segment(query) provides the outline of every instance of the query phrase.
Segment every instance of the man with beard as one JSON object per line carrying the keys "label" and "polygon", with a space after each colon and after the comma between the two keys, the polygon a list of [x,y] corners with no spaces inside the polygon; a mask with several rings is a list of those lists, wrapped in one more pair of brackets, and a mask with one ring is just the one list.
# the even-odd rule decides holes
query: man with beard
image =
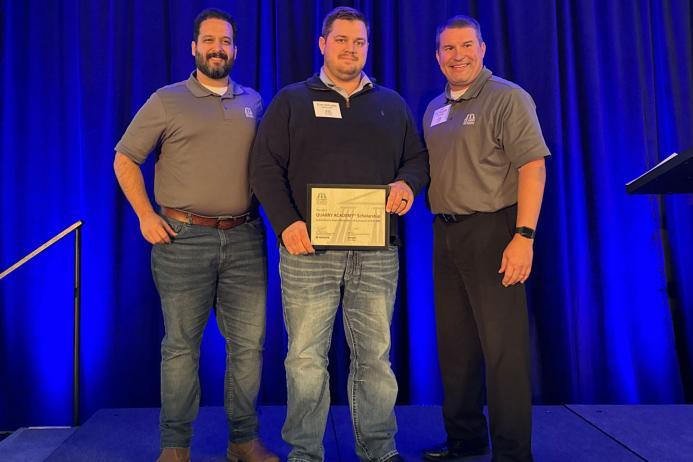
{"label": "man with beard", "polygon": [[[219,328],[226,341],[226,372],[224,384],[224,403],[230,428],[227,456],[231,461],[257,462],[278,461],[277,457],[265,449],[258,437],[258,419],[255,406],[260,383],[262,351],[265,332],[266,256],[264,227],[249,189],[248,176],[248,157],[262,108],[260,96],[253,90],[233,82],[228,76],[236,56],[236,23],[228,13],[209,8],[195,18],[192,50],[197,68],[187,80],[157,90],[139,111],[116,147],[114,167],[119,184],[138,217],[142,234],[152,246],[151,268],[161,300],[165,329],[161,350],[161,452],[158,462],[189,461],[193,422],[198,412],[200,392],[198,369],[201,337],[213,304]],[[140,166],[152,150],[157,153],[155,172],[155,199],[161,210],[155,212],[146,192]]]}
{"label": "man with beard", "polygon": [[[381,462],[402,460],[395,446],[396,420],[393,412],[398,388],[389,360],[391,323],[398,278],[397,218],[411,209],[415,194],[428,182],[427,156],[406,103],[396,92],[372,83],[363,71],[368,51],[368,26],[363,14],[349,7],[338,7],[326,16],[318,43],[325,61],[320,74],[282,89],[272,102],[260,127],[252,155],[251,184],[282,243],[280,250],[280,269],[285,322],[288,335],[288,353],[285,361],[288,393],[286,421],[281,434],[292,447],[288,461],[324,461],[323,437],[330,403],[327,359],[335,316],[341,302],[346,336],[351,352],[348,393],[357,453],[360,460]],[[392,216],[391,235],[387,237],[385,250],[314,250],[307,231],[307,185],[311,183],[354,185],[388,185],[390,190],[385,209]]]}
{"label": "man with beard", "polygon": [[530,95],[516,84],[495,76],[483,64],[486,48],[478,22],[474,18],[459,15],[450,19],[436,30],[436,58],[447,83],[446,89],[429,104],[423,119],[424,134],[430,157],[431,183],[429,190],[430,205],[434,215],[434,292],[439,360],[444,390],[443,414],[447,438],[445,443],[424,451],[425,460],[452,460],[488,452],[488,429],[483,410],[485,386],[494,462],[509,461],[531,462],[531,397],[528,319],[524,283],[530,276],[533,257],[533,240],[542,202],[546,175],[544,158],[550,154],[542,135],[534,103]]}

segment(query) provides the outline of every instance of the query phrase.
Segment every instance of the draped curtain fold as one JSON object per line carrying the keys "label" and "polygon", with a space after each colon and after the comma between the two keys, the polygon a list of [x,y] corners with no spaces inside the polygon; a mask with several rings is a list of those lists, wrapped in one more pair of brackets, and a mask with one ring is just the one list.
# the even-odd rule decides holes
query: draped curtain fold
{"label": "draped curtain fold", "polygon": [[[194,64],[190,49],[193,17],[206,6],[227,8],[239,21],[238,58],[231,77],[260,91],[266,105],[280,88],[315,73],[323,61],[316,45],[323,16],[336,5],[352,5],[364,11],[371,19],[370,51],[366,72],[379,83],[401,92],[419,121],[428,102],[445,86],[434,56],[436,26],[454,14],[471,14],[479,20],[488,49],[484,63],[497,75],[518,83],[533,96],[550,152],[545,199],[536,239],[534,271],[528,286],[533,345],[535,403],[693,403],[693,285],[690,272],[693,255],[693,196],[627,196],[623,185],[675,151],[693,147],[693,13],[690,0],[600,2],[587,0],[469,1],[364,0],[348,1],[262,0],[253,1],[3,0],[1,5],[0,180],[0,269],[7,267],[77,219],[84,219],[82,368],[83,418],[103,407],[159,406],[159,347],[163,332],[159,303],[149,270],[149,245],[140,237],[137,219],[118,188],[112,171],[113,147],[140,106],[156,88],[187,78]],[[0,282],[0,430],[22,426],[68,424],[71,416],[72,242],[70,237]],[[401,277],[393,328],[392,362],[399,381],[401,404],[440,404],[432,290],[431,217],[422,194],[404,221]],[[286,403],[283,361],[286,349],[277,266],[276,242],[269,232],[270,274],[267,335],[260,404]],[[202,405],[221,405],[225,346],[211,318],[202,344]],[[332,402],[344,404],[349,352],[338,319],[330,360]],[[144,165],[145,177],[151,186],[153,160]]]}

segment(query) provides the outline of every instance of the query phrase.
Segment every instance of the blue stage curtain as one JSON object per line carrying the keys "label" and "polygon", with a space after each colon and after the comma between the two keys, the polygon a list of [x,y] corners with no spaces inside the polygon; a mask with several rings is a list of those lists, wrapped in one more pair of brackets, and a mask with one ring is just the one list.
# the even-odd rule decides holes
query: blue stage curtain
{"label": "blue stage curtain", "polygon": [[[77,219],[84,219],[82,371],[83,419],[102,407],[159,406],[159,347],[163,332],[159,303],[149,270],[149,246],[140,236],[137,219],[118,188],[112,170],[113,148],[136,111],[156,88],[186,78],[194,65],[190,50],[193,16],[207,5],[231,10],[239,22],[238,57],[232,78],[259,89],[267,105],[278,89],[318,71],[322,60],[317,48],[321,18],[333,7],[342,3],[362,9],[373,21],[367,74],[404,95],[419,120],[428,101],[444,88],[434,55],[435,26],[456,13],[471,14],[480,20],[487,45],[486,65],[498,75],[517,82],[533,95],[550,151],[545,201],[536,239],[534,273],[528,284],[532,326],[535,397],[536,403],[693,403],[693,285],[690,272],[693,255],[693,197],[626,196],[624,184],[672,153],[693,146],[693,45],[690,1],[466,1],[258,1],[3,0],[1,4],[0,181],[0,268],[4,269]],[[0,431],[24,425],[69,424],[71,420],[72,238],[68,238],[0,282]],[[404,222],[401,281],[393,331],[393,362],[400,384],[400,403],[439,404],[441,397],[435,342],[431,271],[431,216],[421,195]],[[283,363],[286,341],[281,312],[276,243],[270,232],[270,277],[267,336],[261,404],[284,404],[286,397]],[[201,370],[203,405],[221,405],[224,346],[212,319],[204,337]],[[348,351],[338,322],[330,365],[334,403],[344,403]],[[151,186],[153,161],[143,167]]]}

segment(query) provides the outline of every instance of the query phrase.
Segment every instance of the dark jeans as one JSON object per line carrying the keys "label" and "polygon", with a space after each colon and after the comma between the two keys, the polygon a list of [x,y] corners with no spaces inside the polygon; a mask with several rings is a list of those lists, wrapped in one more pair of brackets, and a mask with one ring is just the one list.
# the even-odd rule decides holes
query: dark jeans
{"label": "dark jeans", "polygon": [[529,338],[526,300],[524,286],[520,284],[505,288],[501,282],[504,275],[498,274],[503,251],[513,237],[517,208],[513,206],[493,213],[478,213],[464,217],[458,223],[447,223],[437,217],[434,223],[434,281],[437,334],[440,365],[444,390],[443,415],[448,438],[467,442],[473,445],[488,441],[488,429],[483,411],[484,397],[484,371],[494,461],[531,461],[531,390],[529,364]]}
{"label": "dark jeans", "polygon": [[171,244],[154,246],[152,250],[152,271],[161,299],[166,334],[161,345],[161,447],[190,447],[192,436],[192,424],[198,413],[200,394],[198,371],[201,338],[213,305],[219,329],[226,341],[226,367],[224,387],[224,403],[230,427],[229,441],[242,442],[255,438],[259,429],[255,405],[260,383],[262,353],[265,331],[267,268],[264,225],[260,219],[226,230],[189,224],[165,218],[177,234]]}

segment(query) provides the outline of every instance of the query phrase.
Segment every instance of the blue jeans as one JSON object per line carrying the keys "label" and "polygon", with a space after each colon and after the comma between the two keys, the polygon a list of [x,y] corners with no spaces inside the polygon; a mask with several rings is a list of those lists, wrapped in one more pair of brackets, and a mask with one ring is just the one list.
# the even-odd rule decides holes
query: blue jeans
{"label": "blue jeans", "polygon": [[338,307],[342,303],[346,338],[351,351],[348,384],[348,394],[357,454],[361,460],[381,461],[396,454],[394,436],[397,430],[394,409],[398,387],[390,365],[390,325],[392,317],[398,277],[398,253],[396,248],[382,251],[319,251],[313,255],[293,256],[282,246],[280,252],[280,269],[284,315],[288,338],[288,352],[285,364],[287,376],[287,417],[282,432],[284,440],[292,446],[288,461],[322,461],[324,457],[323,439],[330,403],[329,380],[327,365],[333,326]]}
{"label": "blue jeans", "polygon": [[192,436],[192,424],[199,411],[200,387],[198,374],[200,347],[203,332],[213,305],[219,329],[226,341],[226,367],[224,387],[224,404],[230,426],[229,441],[242,442],[255,438],[258,432],[256,402],[260,381],[265,330],[267,273],[266,262],[265,229],[261,219],[226,230],[188,224],[165,217],[177,235],[170,244],[152,246],[152,271],[161,299],[165,330],[161,348],[161,412],[160,417],[161,447],[190,447]]}

